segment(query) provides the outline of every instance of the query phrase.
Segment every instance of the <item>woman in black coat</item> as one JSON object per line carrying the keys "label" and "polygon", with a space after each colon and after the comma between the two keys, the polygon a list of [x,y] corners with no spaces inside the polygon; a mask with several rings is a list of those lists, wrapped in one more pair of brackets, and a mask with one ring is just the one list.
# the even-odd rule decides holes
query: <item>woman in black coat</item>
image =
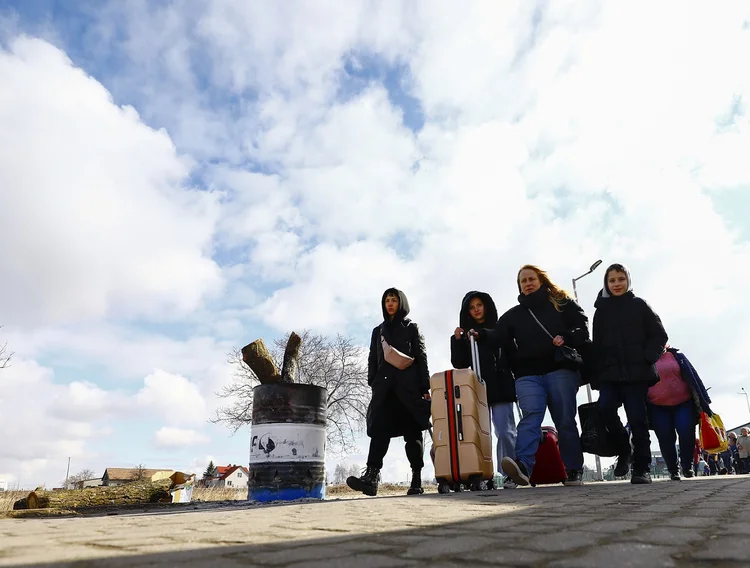
{"label": "woman in black coat", "polygon": [[[422,432],[430,427],[430,386],[425,344],[417,325],[406,317],[410,310],[408,300],[403,292],[394,288],[390,288],[384,292],[381,302],[384,321],[373,329],[368,360],[368,383],[372,388],[372,397],[367,414],[367,434],[371,439],[366,469],[360,478],[352,476],[346,480],[349,487],[370,496],[376,496],[384,457],[388,450],[391,438],[403,436],[406,444],[405,450],[412,469],[412,482],[407,494],[411,495],[424,493],[421,484],[421,471],[424,465]],[[408,368],[401,370],[384,360],[383,339],[392,347],[413,358],[413,362]]]}
{"label": "woman in black coat", "polygon": [[[513,410],[516,395],[513,375],[509,365],[507,349],[501,349],[488,343],[479,345],[479,363],[481,375],[486,385],[487,402],[491,409],[491,416],[497,438],[497,462],[498,472],[502,472],[500,464],[504,456],[515,458],[515,446],[517,433]],[[459,318],[459,326],[451,337],[451,362],[453,367],[457,369],[473,368],[469,339],[465,332],[471,329],[477,329],[493,325],[498,321],[498,315],[496,305],[489,294],[472,290],[463,297]],[[502,484],[506,488],[515,487],[515,483],[507,477]]]}
{"label": "woman in black coat", "polygon": [[[619,449],[618,461],[614,472],[618,477],[627,474],[632,453],[632,471],[631,482],[635,484],[651,483],[650,471],[651,457],[647,401],[648,389],[660,380],[655,365],[664,352],[668,337],[659,317],[644,300],[633,295],[631,272],[623,264],[613,264],[607,269],[604,279],[604,286],[595,303],[596,310],[593,320],[593,351],[595,370],[594,382],[598,385],[600,392],[599,401],[601,416]],[[627,430],[623,427],[617,413],[620,406],[624,406],[632,434],[633,446],[632,452]]]}
{"label": "woman in black coat", "polygon": [[582,486],[582,472],[584,461],[576,419],[577,405],[576,397],[581,379],[577,365],[560,355],[564,351],[584,349],[589,342],[588,319],[579,305],[563,290],[553,283],[545,271],[535,265],[524,265],[516,276],[519,290],[518,304],[501,316],[494,329],[483,329],[471,332],[477,335],[480,342],[489,341],[502,348],[511,348],[511,367],[516,378],[515,389],[523,415],[518,425],[514,459],[506,456],[501,461],[502,470],[518,485],[529,485],[536,458],[543,418],[548,407],[558,432],[560,453],[567,472],[566,486]]}

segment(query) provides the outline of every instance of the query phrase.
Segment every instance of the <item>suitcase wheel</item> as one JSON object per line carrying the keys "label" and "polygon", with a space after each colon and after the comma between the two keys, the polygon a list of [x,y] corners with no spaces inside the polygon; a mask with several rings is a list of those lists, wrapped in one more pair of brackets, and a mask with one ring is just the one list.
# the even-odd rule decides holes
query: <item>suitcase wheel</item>
{"label": "suitcase wheel", "polygon": [[441,494],[445,494],[450,493],[450,488],[448,484],[447,484],[442,483],[438,484],[438,492]]}

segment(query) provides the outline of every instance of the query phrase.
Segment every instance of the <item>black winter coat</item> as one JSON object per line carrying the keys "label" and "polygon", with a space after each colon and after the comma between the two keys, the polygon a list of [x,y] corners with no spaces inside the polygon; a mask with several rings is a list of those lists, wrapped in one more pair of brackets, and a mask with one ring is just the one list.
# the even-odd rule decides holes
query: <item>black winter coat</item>
{"label": "black winter coat", "polygon": [[583,310],[573,299],[569,299],[562,305],[562,311],[558,311],[549,299],[549,290],[544,286],[535,292],[526,296],[522,294],[518,297],[519,305],[513,307],[501,316],[494,329],[480,331],[480,341],[488,340],[503,348],[510,349],[510,361],[512,370],[516,378],[533,375],[542,375],[568,367],[555,360],[556,349],[551,339],[529,313],[530,309],[553,337],[559,335],[563,337],[565,344],[584,353],[588,350],[589,338],[588,319]]}
{"label": "black winter coat", "polygon": [[[372,397],[367,413],[367,434],[371,437],[399,437],[411,432],[426,430],[430,425],[430,402],[423,399],[423,395],[430,391],[428,366],[424,339],[416,324],[405,317],[409,312],[408,301],[404,293],[395,289],[389,289],[384,293],[381,303],[385,322],[373,329],[370,346],[368,362],[368,383],[372,388]],[[380,338],[382,333],[389,344],[405,354],[415,358],[414,364],[404,370],[398,369],[385,361]],[[395,291],[400,299],[400,307],[392,322],[388,317],[384,303],[386,295]]]}
{"label": "black winter coat", "polygon": [[[501,349],[497,346],[487,343],[479,345],[479,363],[481,375],[486,384],[488,404],[492,405],[505,402],[516,402],[514,379],[511,369],[507,349]],[[473,291],[466,294],[462,302],[459,319],[459,325],[465,332],[481,327],[473,319],[469,313],[469,305],[472,299],[476,297],[481,299],[485,307],[485,322],[496,322],[498,318],[495,304],[490,295],[482,292]],[[451,365],[457,369],[473,368],[470,345],[468,337],[466,332],[460,339],[456,339],[454,335],[451,336]]]}
{"label": "black winter coat", "polygon": [[646,382],[650,385],[657,384],[659,377],[655,365],[663,353],[668,337],[660,318],[651,308],[646,301],[636,296],[631,291],[622,296],[603,297],[601,291],[595,303],[596,310],[593,321],[593,352],[595,369],[593,384],[608,382]]}

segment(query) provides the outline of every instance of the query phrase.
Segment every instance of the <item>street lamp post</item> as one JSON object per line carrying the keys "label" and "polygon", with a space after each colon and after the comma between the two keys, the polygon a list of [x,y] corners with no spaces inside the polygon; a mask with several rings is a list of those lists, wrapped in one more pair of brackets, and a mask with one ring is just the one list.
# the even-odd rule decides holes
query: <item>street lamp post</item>
{"label": "street lamp post", "polygon": [[[576,302],[579,302],[577,291],[576,282],[579,280],[595,271],[602,262],[602,260],[598,260],[592,264],[587,272],[576,278],[572,278],[573,290]],[[595,459],[597,474],[597,480],[602,481],[603,479],[600,456],[595,455]],[[592,403],[592,394],[590,386],[588,382],[586,386],[588,402]]]}
{"label": "street lamp post", "polygon": [[747,405],[748,407],[748,411],[750,414],[750,398],[744,387],[740,387],[742,392],[736,394],[742,394],[745,396]]}

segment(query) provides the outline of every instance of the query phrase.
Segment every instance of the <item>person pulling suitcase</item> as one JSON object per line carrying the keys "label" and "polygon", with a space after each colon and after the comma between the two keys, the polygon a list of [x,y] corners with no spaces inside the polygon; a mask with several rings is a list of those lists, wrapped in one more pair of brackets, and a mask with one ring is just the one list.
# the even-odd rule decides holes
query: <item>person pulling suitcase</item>
{"label": "person pulling suitcase", "polygon": [[[479,348],[479,363],[487,392],[487,403],[491,410],[491,417],[497,439],[496,452],[497,473],[503,473],[500,464],[505,456],[514,458],[517,433],[513,410],[514,404],[517,400],[508,350],[496,348],[486,344]],[[466,331],[488,325],[494,325],[498,318],[497,308],[491,296],[485,292],[471,291],[463,297],[459,318],[459,324],[451,338],[451,363],[455,369],[472,368],[476,371],[477,367],[472,364],[470,341]],[[507,475],[503,481],[503,488],[513,488],[517,485]]]}
{"label": "person pulling suitcase", "polygon": [[512,363],[517,397],[523,416],[517,427],[516,458],[504,457],[501,463],[503,471],[519,485],[529,485],[540,440],[541,425],[548,406],[559,436],[559,448],[567,473],[564,485],[581,486],[584,461],[576,418],[577,407],[576,396],[580,383],[581,350],[585,350],[590,343],[587,317],[581,307],[569,294],[552,282],[545,271],[535,265],[524,265],[518,273],[519,304],[502,315],[493,329],[483,328],[469,331],[482,343],[488,341],[501,348],[515,345],[516,349]]}

